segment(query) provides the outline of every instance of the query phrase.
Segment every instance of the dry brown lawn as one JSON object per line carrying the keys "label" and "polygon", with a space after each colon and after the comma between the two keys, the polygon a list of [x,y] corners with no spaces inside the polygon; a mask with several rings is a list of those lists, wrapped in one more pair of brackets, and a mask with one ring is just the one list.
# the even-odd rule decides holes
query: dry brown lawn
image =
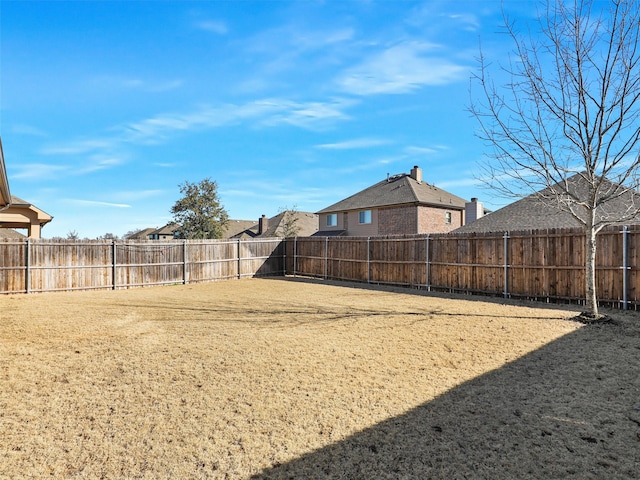
{"label": "dry brown lawn", "polygon": [[571,320],[574,310],[466,297],[452,298],[410,290],[287,279],[251,279],[204,284],[127,290],[0,296],[0,478],[146,478],[150,479],[247,478],[421,479],[432,478],[640,478],[640,317],[636,314],[613,313],[613,323],[584,326]]}

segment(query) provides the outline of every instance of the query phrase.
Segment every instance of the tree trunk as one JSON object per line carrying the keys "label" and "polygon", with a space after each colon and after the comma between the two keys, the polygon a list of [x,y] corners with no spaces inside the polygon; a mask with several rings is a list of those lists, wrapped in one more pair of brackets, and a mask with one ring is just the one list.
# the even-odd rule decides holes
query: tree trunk
{"label": "tree trunk", "polygon": [[598,314],[598,308],[596,290],[596,254],[597,250],[596,241],[596,230],[590,221],[586,227],[585,237],[586,241],[585,244],[586,248],[585,252],[586,274],[586,292],[586,313],[593,318],[597,318]]}

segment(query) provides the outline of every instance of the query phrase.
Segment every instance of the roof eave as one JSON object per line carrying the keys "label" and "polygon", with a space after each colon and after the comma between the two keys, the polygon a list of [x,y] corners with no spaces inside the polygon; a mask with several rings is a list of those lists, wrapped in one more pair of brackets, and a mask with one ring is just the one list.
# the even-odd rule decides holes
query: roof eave
{"label": "roof eave", "polygon": [[6,170],[3,151],[2,146],[1,137],[0,140],[0,206],[5,206],[11,204],[11,197],[7,174],[6,175]]}
{"label": "roof eave", "polygon": [[466,207],[452,204],[434,203],[415,201],[413,202],[406,202],[391,204],[361,206],[356,208],[336,209],[330,210],[331,206],[316,213],[319,214],[348,212],[360,211],[366,209],[378,209],[411,206],[422,206],[445,209],[458,210],[463,211]]}

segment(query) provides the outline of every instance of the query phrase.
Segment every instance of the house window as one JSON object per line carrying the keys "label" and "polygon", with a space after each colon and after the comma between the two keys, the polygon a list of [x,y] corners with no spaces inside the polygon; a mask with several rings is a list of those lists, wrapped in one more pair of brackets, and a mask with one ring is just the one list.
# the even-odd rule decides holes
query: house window
{"label": "house window", "polygon": [[328,214],[326,224],[328,227],[337,226],[337,214]]}
{"label": "house window", "polygon": [[447,224],[451,224],[452,222],[452,216],[451,212],[446,212],[445,215],[445,223]]}
{"label": "house window", "polygon": [[372,222],[371,210],[365,210],[359,212],[359,223],[362,224],[371,224]]}

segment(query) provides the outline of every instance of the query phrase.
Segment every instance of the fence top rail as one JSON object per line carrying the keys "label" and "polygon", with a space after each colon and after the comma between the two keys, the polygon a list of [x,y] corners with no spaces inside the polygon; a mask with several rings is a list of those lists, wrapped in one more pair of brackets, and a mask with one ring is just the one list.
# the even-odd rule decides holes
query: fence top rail
{"label": "fence top rail", "polygon": [[0,244],[5,245],[24,245],[28,243],[33,245],[48,246],[111,246],[115,244],[118,246],[171,246],[173,247],[185,245],[215,245],[245,243],[279,243],[283,241],[283,237],[271,237],[267,238],[229,239],[207,239],[185,240],[181,239],[169,240],[114,240],[110,239],[106,240],[100,239],[90,240],[52,239],[42,239],[25,238],[21,239],[9,238],[0,238]]}
{"label": "fence top rail", "polygon": [[[555,228],[531,230],[515,230],[511,231],[507,230],[490,232],[459,232],[420,234],[393,235],[351,236],[326,236],[296,237],[297,240],[310,242],[331,240],[337,242],[362,241],[405,240],[407,241],[424,239],[428,238],[434,240],[469,239],[503,239],[506,233],[509,238],[530,237],[584,236],[584,229],[581,227],[568,227],[566,228]],[[615,234],[620,233],[625,227],[628,233],[640,233],[640,224],[621,225],[615,224],[603,228],[597,235]]]}

